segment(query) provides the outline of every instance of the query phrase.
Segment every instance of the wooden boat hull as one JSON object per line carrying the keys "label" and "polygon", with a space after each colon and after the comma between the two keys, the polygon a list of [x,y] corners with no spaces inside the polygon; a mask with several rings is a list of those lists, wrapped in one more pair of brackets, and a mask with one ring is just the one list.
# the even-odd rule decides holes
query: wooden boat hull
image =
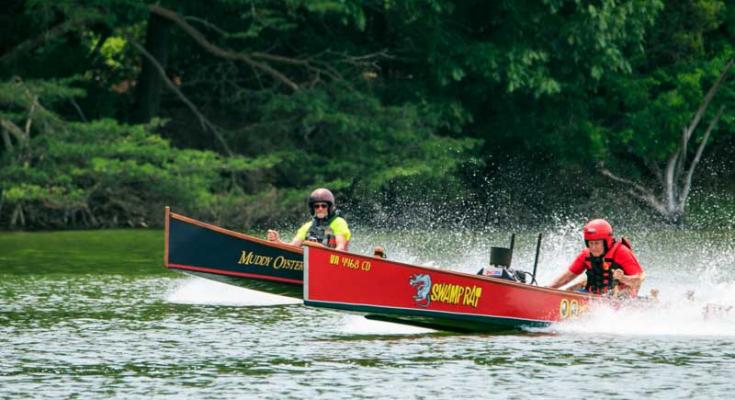
{"label": "wooden boat hull", "polygon": [[165,220],[165,241],[164,264],[167,268],[179,270],[185,273],[245,288],[296,298],[302,298],[303,282],[303,252],[301,248],[268,241],[225,229],[174,213],[167,206]]}
{"label": "wooden boat hull", "polygon": [[468,274],[453,271],[410,265],[378,258],[358,255],[315,246],[307,245],[305,249],[304,303],[308,306],[341,310],[365,314],[368,318],[451,331],[470,332],[496,331],[532,327],[542,327],[566,318],[573,318],[583,311],[593,296],[577,293],[539,287],[507,280]]}

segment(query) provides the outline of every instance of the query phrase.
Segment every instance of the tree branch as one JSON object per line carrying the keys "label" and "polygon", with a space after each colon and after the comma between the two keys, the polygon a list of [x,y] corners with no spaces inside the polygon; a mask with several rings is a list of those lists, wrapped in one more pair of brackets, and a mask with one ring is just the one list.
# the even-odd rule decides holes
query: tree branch
{"label": "tree branch", "polygon": [[673,181],[678,182],[681,175],[686,170],[686,160],[688,152],[688,144],[694,131],[697,127],[709,106],[713,98],[720,88],[723,83],[726,76],[735,61],[735,59],[731,59],[722,70],[718,78],[709,89],[703,100],[688,126],[683,129],[680,146],[680,155],[677,160],[674,171]]}
{"label": "tree branch", "polygon": [[647,204],[658,212],[662,215],[667,217],[669,216],[667,212],[666,207],[652,194],[648,194],[648,195],[635,192],[632,188],[627,192],[633,197],[637,198]]}
{"label": "tree branch", "polygon": [[718,78],[709,90],[698,109],[689,126],[685,129],[686,141],[688,142],[693,132],[696,128],[709,105],[722,84],[726,75],[729,71],[735,62],[735,58],[729,60],[723,69]]}
{"label": "tree branch", "polygon": [[680,150],[678,150],[671,155],[667,161],[667,165],[665,170],[664,191],[664,196],[666,203],[668,209],[674,209],[674,198],[675,200],[674,192],[676,189],[674,182],[676,173],[676,166],[681,155]]}
{"label": "tree branch", "polygon": [[24,143],[26,138],[25,134],[21,128],[16,125],[16,124],[9,120],[4,119],[0,119],[0,125],[4,128],[6,132],[8,132],[14,136],[19,143]]}
{"label": "tree branch", "polygon": [[283,63],[287,64],[296,65],[306,66],[309,64],[309,60],[300,59],[266,53],[258,52],[254,52],[250,54],[253,58],[257,58],[275,62]]}
{"label": "tree branch", "polygon": [[30,138],[30,132],[32,125],[33,121],[32,118],[37,106],[39,105],[37,96],[33,96],[31,106],[29,110],[28,115],[25,126],[25,134],[26,138]]}
{"label": "tree branch", "polygon": [[85,26],[91,22],[101,19],[100,15],[96,13],[86,14],[82,17],[73,18],[56,25],[50,29],[33,38],[26,40],[15,47],[11,50],[0,56],[0,63],[12,62],[18,56],[25,53],[49,40]]}
{"label": "tree branch", "polygon": [[165,71],[158,61],[142,46],[130,37],[127,37],[128,41],[142,54],[148,59],[158,72],[161,78],[169,89],[175,93],[190,109],[198,118],[204,130],[209,130],[213,133],[228,155],[232,156],[233,154],[226,141],[222,135],[218,127],[209,121],[198,109],[179,89],[168,77]]}
{"label": "tree branch", "polygon": [[88,121],[86,117],[78,103],[73,99],[75,98],[70,98],[70,102],[74,107],[77,111],[82,121],[86,123]]}
{"label": "tree branch", "polygon": [[623,178],[616,175],[606,168],[602,167],[601,172],[603,175],[617,182],[625,184],[629,186],[628,193],[632,196],[639,199],[653,208],[663,216],[668,216],[666,207],[658,200],[653,192],[646,188],[628,179]]}
{"label": "tree branch", "polygon": [[183,20],[196,22],[200,23],[206,27],[213,30],[219,34],[226,37],[231,35],[214,24],[213,24],[206,20],[196,17],[190,16],[186,16]]}
{"label": "tree branch", "polygon": [[223,49],[214,45],[207,40],[202,33],[188,23],[177,13],[155,4],[148,5],[150,12],[170,20],[175,23],[188,34],[201,46],[210,53],[222,58],[235,60],[239,60],[255,68],[262,70],[295,91],[300,90],[299,85],[291,80],[279,71],[273,68],[268,64],[256,61],[250,55],[231,51]]}
{"label": "tree branch", "polygon": [[673,173],[671,178],[671,182],[679,182],[679,179],[684,169],[688,151],[688,147],[689,135],[687,128],[683,128],[679,147],[676,153],[676,161],[673,167]]}
{"label": "tree branch", "polygon": [[691,182],[694,170],[700,160],[702,154],[705,146],[712,131],[720,119],[724,111],[724,106],[721,106],[716,115],[711,121],[697,150],[694,158],[689,167],[684,185],[679,198],[679,207],[682,212],[683,210],[683,206],[688,196],[691,186]]}
{"label": "tree branch", "polygon": [[628,179],[623,178],[618,176],[613,173],[608,169],[603,166],[601,170],[601,174],[613,180],[630,186],[642,194],[649,195],[653,195],[653,193],[648,189]]}
{"label": "tree branch", "polygon": [[2,135],[3,141],[7,150],[12,152],[13,148],[13,145],[11,140],[6,130],[3,125],[3,129],[0,132]]}

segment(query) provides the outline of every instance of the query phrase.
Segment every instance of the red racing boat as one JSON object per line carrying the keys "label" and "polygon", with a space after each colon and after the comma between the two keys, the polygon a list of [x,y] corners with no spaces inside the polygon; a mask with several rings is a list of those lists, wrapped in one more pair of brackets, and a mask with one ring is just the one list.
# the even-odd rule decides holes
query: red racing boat
{"label": "red racing boat", "polygon": [[504,279],[464,273],[441,269],[411,265],[379,258],[338,251],[307,243],[305,247],[304,302],[308,306],[349,311],[364,314],[367,318],[437,329],[464,332],[498,331],[518,328],[546,326],[557,321],[577,316],[595,296],[579,293],[546,288]]}
{"label": "red racing boat", "polygon": [[268,241],[209,224],[172,212],[166,206],[165,213],[165,241],[164,264],[167,268],[180,270],[188,274],[260,291],[297,298],[302,298],[303,268],[303,252],[301,248]]}

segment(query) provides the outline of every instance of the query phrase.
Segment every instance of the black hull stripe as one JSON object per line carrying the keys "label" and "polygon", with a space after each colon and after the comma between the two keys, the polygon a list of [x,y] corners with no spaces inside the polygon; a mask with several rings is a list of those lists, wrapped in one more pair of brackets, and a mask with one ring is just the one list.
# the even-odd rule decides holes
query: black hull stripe
{"label": "black hull stripe", "polygon": [[290,283],[297,285],[302,285],[304,281],[293,279],[276,277],[265,275],[240,272],[221,269],[207,268],[191,266],[170,263],[166,266],[171,269],[175,269],[197,271],[228,276],[237,277],[249,278],[261,280],[266,280],[279,282]]}

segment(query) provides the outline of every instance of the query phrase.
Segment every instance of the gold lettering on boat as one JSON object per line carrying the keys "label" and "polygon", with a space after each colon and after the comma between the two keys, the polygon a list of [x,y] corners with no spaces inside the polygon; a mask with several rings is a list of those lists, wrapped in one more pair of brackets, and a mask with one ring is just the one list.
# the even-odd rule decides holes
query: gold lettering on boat
{"label": "gold lettering on boat", "polygon": [[573,317],[573,318],[578,316],[579,314],[579,305],[577,300],[571,300],[570,303],[570,316]]}
{"label": "gold lettering on boat", "polygon": [[270,266],[272,258],[274,257],[270,257],[257,254],[251,251],[249,252],[243,250],[241,254],[240,258],[237,264],[244,265],[251,265]]}
{"label": "gold lettering on boat", "polygon": [[476,308],[478,304],[480,298],[482,294],[482,288],[477,286],[473,286],[471,287],[467,287],[468,290],[465,291],[464,301],[464,305],[468,305]]}
{"label": "gold lettering on boat", "polygon": [[570,311],[570,307],[569,300],[565,299],[562,299],[560,303],[560,319],[564,319],[569,317]]}
{"label": "gold lettering on boat", "polygon": [[340,260],[342,260],[342,265],[345,267],[352,269],[358,269],[359,267],[359,262],[358,260],[346,257],[344,257]]}
{"label": "gold lettering on boat", "polygon": [[587,311],[588,305],[575,299],[562,299],[560,303],[560,310],[559,314],[561,319],[571,318],[575,318]]}
{"label": "gold lettering on boat", "polygon": [[482,288],[474,285],[470,286],[464,286],[446,283],[433,283],[431,291],[431,300],[441,303],[463,305],[470,306],[475,308],[478,306],[479,300],[482,294]]}
{"label": "gold lettering on boat", "polygon": [[372,266],[370,261],[366,260],[361,260],[345,256],[341,256],[330,254],[329,259],[329,264],[334,265],[341,266],[353,270],[366,272],[370,270]]}
{"label": "gold lettering on boat", "polygon": [[284,269],[300,271],[303,270],[303,261],[293,260],[289,260],[282,256],[278,256],[274,261],[273,265],[274,269]]}

